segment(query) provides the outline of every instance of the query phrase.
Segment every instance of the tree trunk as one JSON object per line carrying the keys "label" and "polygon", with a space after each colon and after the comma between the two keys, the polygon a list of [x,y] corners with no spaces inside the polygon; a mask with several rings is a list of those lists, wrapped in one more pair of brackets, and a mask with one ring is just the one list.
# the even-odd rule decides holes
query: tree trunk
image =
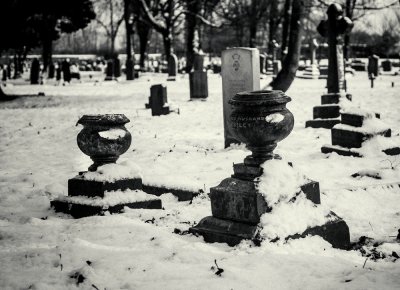
{"label": "tree trunk", "polygon": [[[348,33],[344,35],[344,41],[343,52],[345,60],[347,60],[349,59],[350,49],[350,34]],[[345,9],[345,16],[350,17],[348,18],[352,19],[353,13],[354,8],[356,0],[346,0]]]}
{"label": "tree trunk", "polygon": [[169,59],[172,52],[171,50],[172,48],[172,40],[170,34],[166,34],[168,35],[163,35],[164,50],[166,59],[169,63]]}
{"label": "tree trunk", "polygon": [[257,29],[257,23],[256,19],[254,19],[250,21],[249,34],[249,47],[253,48],[256,47],[256,43]]}
{"label": "tree trunk", "polygon": [[287,44],[289,31],[291,14],[291,4],[292,0],[285,0],[284,8],[284,12],[282,28],[282,43],[281,47],[282,53],[282,58],[284,57],[286,49],[287,49]]}
{"label": "tree trunk", "polygon": [[143,23],[140,21],[138,21],[136,26],[139,39],[139,43],[140,49],[139,47],[140,53],[140,66],[143,71],[145,67],[145,62],[147,47],[148,45],[151,28],[147,25]]}
{"label": "tree trunk", "polygon": [[46,38],[42,40],[43,42],[42,47],[42,55],[43,67],[43,71],[47,71],[47,69],[49,65],[52,61],[52,41],[50,37],[44,37]]}
{"label": "tree trunk", "polygon": [[272,42],[275,38],[275,36],[277,28],[277,21],[276,19],[278,11],[278,6],[277,8],[278,3],[277,2],[279,1],[272,1],[269,20],[269,39],[268,52],[271,56],[273,54],[274,50],[274,46]]}
{"label": "tree trunk", "polygon": [[300,55],[301,41],[303,29],[302,26],[303,25],[302,21],[305,16],[305,6],[302,4],[303,0],[293,0],[292,7],[292,17],[290,25],[290,30],[288,48],[288,53],[283,62],[282,69],[278,74],[276,78],[269,85],[275,90],[282,90],[284,93],[288,90],[294,79],[298,66]]}
{"label": "tree trunk", "polygon": [[126,62],[125,66],[126,80],[133,80],[134,78],[134,70],[133,72],[134,65],[132,55],[132,46],[131,42],[132,28],[132,23],[130,23],[130,15],[131,15],[129,7],[129,2],[128,0],[124,0],[124,18],[126,33],[126,56],[127,54]]}

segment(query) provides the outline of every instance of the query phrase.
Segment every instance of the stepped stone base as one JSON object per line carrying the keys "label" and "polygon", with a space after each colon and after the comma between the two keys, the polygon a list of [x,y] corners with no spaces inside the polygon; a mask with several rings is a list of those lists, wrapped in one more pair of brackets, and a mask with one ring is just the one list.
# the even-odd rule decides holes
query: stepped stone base
{"label": "stepped stone base", "polygon": [[166,193],[171,193],[176,196],[178,197],[178,201],[187,201],[191,200],[199,194],[204,192],[201,188],[197,191],[185,190],[167,187],[157,186],[153,185],[149,185],[143,184],[143,186],[142,190],[147,193],[159,196]]}
{"label": "stepped stone base", "polygon": [[332,104],[326,104],[328,105],[315,106],[313,109],[313,119],[321,119],[336,118],[340,116],[340,106],[335,104],[331,105]]}
{"label": "stepped stone base", "polygon": [[161,200],[158,199],[142,201],[127,203],[123,203],[111,206],[99,206],[87,204],[81,204],[68,201],[68,197],[64,200],[54,200],[50,202],[51,206],[55,209],[56,212],[61,212],[70,215],[75,218],[80,218],[97,215],[103,215],[107,212],[112,213],[119,213],[123,212],[125,206],[134,209],[162,209]]}
{"label": "stepped stone base", "polygon": [[334,152],[340,155],[345,156],[362,157],[363,155],[355,149],[344,148],[339,146],[330,145],[326,145],[322,147],[321,148],[321,152],[325,154],[332,153]]}
{"label": "stepped stone base", "polygon": [[[189,229],[190,232],[196,235],[202,235],[205,241],[212,243],[216,242],[221,243],[226,243],[230,246],[234,246],[238,244],[243,240],[252,240],[257,242],[259,233],[259,229],[257,225],[216,218],[212,216],[203,218],[196,226]],[[346,223],[341,219],[332,213],[337,218],[323,225],[309,228],[301,234],[293,235],[295,236],[286,237],[286,239],[293,238],[300,238],[309,235],[316,235],[320,236],[331,244],[335,248],[348,249],[350,244],[350,238],[349,229]]]}
{"label": "stepped stone base", "polygon": [[336,128],[332,128],[331,134],[332,138],[332,145],[337,145],[342,147],[355,148],[361,148],[363,142],[371,138],[376,135],[381,135],[387,137],[391,137],[391,130],[389,129],[374,133],[372,133],[357,131],[348,130]]}
{"label": "stepped stone base", "polygon": [[330,119],[318,119],[310,120],[306,121],[306,123],[305,127],[318,128],[332,129],[335,125],[340,123],[340,119],[338,118],[334,118]]}
{"label": "stepped stone base", "polygon": [[76,176],[73,178],[68,180],[68,196],[76,196],[99,197],[104,197],[104,193],[107,191],[114,191],[119,190],[123,191],[128,189],[133,190],[138,189],[142,189],[142,182],[141,178],[134,178],[117,180],[113,182],[103,181],[86,180],[84,177],[84,171],[83,174]]}

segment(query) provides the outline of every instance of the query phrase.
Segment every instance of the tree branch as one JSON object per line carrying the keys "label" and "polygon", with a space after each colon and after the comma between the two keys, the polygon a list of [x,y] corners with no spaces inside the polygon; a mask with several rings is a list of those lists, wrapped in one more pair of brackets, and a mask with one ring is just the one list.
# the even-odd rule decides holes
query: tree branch
{"label": "tree branch", "polygon": [[144,12],[144,16],[147,21],[152,25],[155,30],[162,34],[168,33],[166,26],[156,20],[145,1],[146,0],[138,0],[140,4],[140,5]]}

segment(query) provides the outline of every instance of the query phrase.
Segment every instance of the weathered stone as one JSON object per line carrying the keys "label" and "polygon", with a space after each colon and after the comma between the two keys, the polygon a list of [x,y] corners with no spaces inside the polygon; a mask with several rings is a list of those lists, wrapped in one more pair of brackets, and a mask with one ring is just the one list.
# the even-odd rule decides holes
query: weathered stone
{"label": "weathered stone", "polygon": [[39,83],[40,65],[38,59],[37,58],[33,59],[31,66],[30,75],[30,83],[33,84],[39,84]]}
{"label": "weathered stone", "polygon": [[66,200],[54,200],[50,202],[51,206],[55,209],[56,212],[62,212],[70,215],[76,218],[80,218],[97,215],[103,215],[107,212],[112,213],[119,213],[123,212],[125,207],[136,209],[142,208],[149,209],[162,209],[162,204],[160,199],[155,199],[151,200],[142,201],[127,203],[123,203],[112,206],[98,206],[86,204],[81,204],[70,202]]}
{"label": "weathered stone", "polygon": [[230,48],[222,52],[222,73],[223,95],[223,109],[224,127],[225,147],[229,147],[232,143],[240,143],[234,136],[232,132],[232,123],[230,120],[231,106],[228,102],[236,93],[244,91],[252,91],[260,89],[260,81],[259,54],[258,49],[252,48]]}
{"label": "weathered stone", "polygon": [[343,156],[362,157],[362,154],[353,149],[344,148],[339,146],[331,145],[326,145],[322,147],[321,148],[321,152],[325,154],[332,153],[334,152],[338,154]]}
{"label": "weathered stone", "polygon": [[133,190],[138,189],[142,189],[142,182],[141,178],[134,178],[124,179],[113,181],[100,181],[88,180],[84,178],[84,173],[68,180],[68,195],[71,196],[103,197],[106,191],[114,191],[121,190],[123,191],[128,189]]}
{"label": "weathered stone", "polygon": [[109,81],[114,79],[114,67],[113,62],[114,61],[111,60],[107,61],[106,72],[106,76],[105,81]]}
{"label": "weathered stone", "polygon": [[322,105],[331,104],[338,104],[341,97],[341,94],[337,93],[332,93],[328,94],[325,94],[321,96],[321,103]]}
{"label": "weathered stone", "polygon": [[266,72],[266,56],[264,54],[260,54],[260,74],[265,74]]}
{"label": "weathered stone", "polygon": [[324,105],[320,106],[315,106],[313,109],[313,118],[316,119],[325,119],[336,118],[340,116],[340,106],[338,105]]}
{"label": "weathered stone", "polygon": [[382,63],[381,63],[383,71],[388,72],[390,72],[392,69],[392,62],[389,60],[384,60],[386,61],[382,61]]}

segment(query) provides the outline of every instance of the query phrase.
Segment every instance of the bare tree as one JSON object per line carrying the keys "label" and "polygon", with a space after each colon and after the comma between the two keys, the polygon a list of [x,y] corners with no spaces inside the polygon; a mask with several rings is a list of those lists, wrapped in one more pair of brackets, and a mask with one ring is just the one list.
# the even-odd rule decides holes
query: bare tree
{"label": "bare tree", "polygon": [[115,56],[115,42],[118,32],[120,26],[124,20],[124,4],[122,0],[99,0],[95,2],[95,9],[97,17],[96,18],[97,23],[105,30],[106,34],[109,39],[110,43],[110,52],[111,56]]}
{"label": "bare tree", "polygon": [[303,31],[303,27],[302,23],[305,18],[306,12],[305,0],[293,0],[292,5],[292,14],[291,18],[290,27],[288,49],[288,53],[283,62],[282,68],[275,79],[269,84],[274,90],[278,90],[287,91],[294,79],[297,71],[301,45]]}

